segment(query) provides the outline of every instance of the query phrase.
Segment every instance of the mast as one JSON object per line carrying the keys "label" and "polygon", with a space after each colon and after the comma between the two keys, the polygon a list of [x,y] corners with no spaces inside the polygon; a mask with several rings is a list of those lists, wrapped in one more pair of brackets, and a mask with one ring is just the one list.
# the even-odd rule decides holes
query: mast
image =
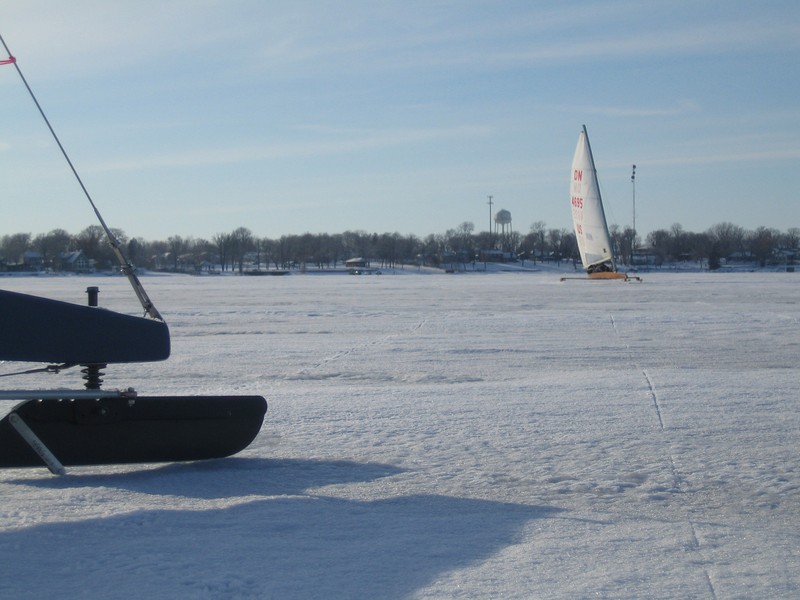
{"label": "mast", "polygon": [[128,279],[146,314],[152,318],[164,322],[162,317],[150,299],[135,273],[135,269],[125,256],[120,246],[120,242],[107,225],[58,137],[23,74],[16,60],[0,34],[0,41],[9,57],[8,63],[13,64],[22,81],[56,143],[93,210],[104,231],[122,271]]}

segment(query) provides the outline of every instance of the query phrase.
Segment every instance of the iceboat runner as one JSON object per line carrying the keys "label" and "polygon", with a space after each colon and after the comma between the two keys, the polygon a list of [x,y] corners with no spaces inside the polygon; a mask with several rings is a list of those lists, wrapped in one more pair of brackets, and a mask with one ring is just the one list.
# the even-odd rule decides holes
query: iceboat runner
{"label": "iceboat runner", "polygon": [[0,40],[8,55],[0,64],[14,66],[101,224],[118,261],[145,313],[140,317],[110,311],[97,307],[97,288],[88,287],[89,300],[86,306],[0,289],[0,361],[49,363],[46,367],[7,374],[3,376],[44,371],[57,373],[69,367],[81,367],[84,374],[84,390],[0,390],[0,400],[18,400],[18,404],[0,421],[0,468],[47,466],[52,473],[63,474],[66,466],[81,465],[191,461],[229,456],[246,448],[260,431],[268,405],[262,396],[140,396],[132,387],[124,390],[101,390],[103,370],[110,364],[161,361],[170,355],[170,338],[167,324],[153,304],[84,185],[1,35]]}
{"label": "iceboat runner", "polygon": [[594,160],[585,124],[580,133],[572,164],[570,187],[572,217],[579,253],[583,267],[589,279],[618,279],[622,280],[641,279],[618,271],[612,249],[612,244],[604,211]]}

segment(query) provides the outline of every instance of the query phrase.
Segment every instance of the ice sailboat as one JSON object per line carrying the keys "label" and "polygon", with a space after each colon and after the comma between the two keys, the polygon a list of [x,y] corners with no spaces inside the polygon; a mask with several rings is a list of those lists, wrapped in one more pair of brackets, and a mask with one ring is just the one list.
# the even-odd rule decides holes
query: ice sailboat
{"label": "ice sailboat", "polygon": [[618,271],[616,265],[599,187],[595,165],[585,125],[580,133],[572,164],[570,190],[572,217],[579,252],[583,267],[590,279],[617,279],[628,280],[629,276]]}
{"label": "ice sailboat", "polygon": [[268,405],[262,396],[141,396],[132,388],[121,390],[101,389],[103,370],[113,363],[164,361],[170,355],[170,339],[168,325],[153,304],[111,230],[107,226],[1,35],[0,40],[8,55],[0,64],[14,66],[106,233],[109,242],[144,311],[143,317],[114,312],[97,307],[97,287],[88,287],[89,301],[86,306],[0,289],[0,361],[50,363],[42,368],[25,370],[5,376],[44,371],[56,373],[71,367],[80,367],[84,375],[84,389],[73,390],[59,389],[52,390],[20,389],[0,391],[0,400],[19,401],[0,421],[0,468],[47,466],[53,473],[64,474],[65,466],[78,465],[187,461],[226,457],[246,448],[260,431]]}

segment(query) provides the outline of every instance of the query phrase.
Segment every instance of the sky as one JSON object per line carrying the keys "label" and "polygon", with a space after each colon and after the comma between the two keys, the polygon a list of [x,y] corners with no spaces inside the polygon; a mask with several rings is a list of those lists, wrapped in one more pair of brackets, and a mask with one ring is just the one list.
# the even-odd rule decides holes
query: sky
{"label": "sky", "polygon": [[[488,230],[493,212],[510,210],[513,230],[527,233],[534,222],[571,230],[568,183],[572,155],[583,123],[589,131],[609,224],[632,226],[634,205],[639,235],[679,223],[687,231],[703,231],[722,221],[746,227],[800,228],[797,185],[785,175],[800,167],[800,5],[795,1],[682,1],[359,2],[232,0],[115,1],[1,0],[0,32],[107,223],[131,236],[154,240],[173,236],[206,238],[244,226],[260,237],[355,230],[428,236],[472,222],[476,232]],[[19,232],[44,233],[59,227],[74,234],[97,221],[12,64],[0,67],[0,235]],[[630,177],[636,163],[635,190]]]}

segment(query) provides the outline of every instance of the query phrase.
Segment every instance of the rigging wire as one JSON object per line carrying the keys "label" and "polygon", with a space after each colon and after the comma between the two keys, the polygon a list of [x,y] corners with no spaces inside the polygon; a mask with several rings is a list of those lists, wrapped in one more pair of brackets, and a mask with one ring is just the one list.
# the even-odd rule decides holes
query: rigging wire
{"label": "rigging wire", "polygon": [[32,369],[21,371],[0,374],[1,378],[38,373],[52,373],[57,374],[61,372],[59,371],[78,366],[73,363],[65,363],[61,364],[57,364],[49,365],[45,367]]}
{"label": "rigging wire", "polygon": [[1,34],[0,41],[9,57],[8,59],[0,61],[0,64],[13,64],[15,68],[66,161],[94,212],[107,237],[109,243],[120,265],[122,271],[128,279],[146,314],[152,318],[163,322],[164,320],[150,299],[135,273],[135,269],[125,256],[120,246],[120,242],[107,225],[58,137],[19,67],[16,59],[11,53]]}

